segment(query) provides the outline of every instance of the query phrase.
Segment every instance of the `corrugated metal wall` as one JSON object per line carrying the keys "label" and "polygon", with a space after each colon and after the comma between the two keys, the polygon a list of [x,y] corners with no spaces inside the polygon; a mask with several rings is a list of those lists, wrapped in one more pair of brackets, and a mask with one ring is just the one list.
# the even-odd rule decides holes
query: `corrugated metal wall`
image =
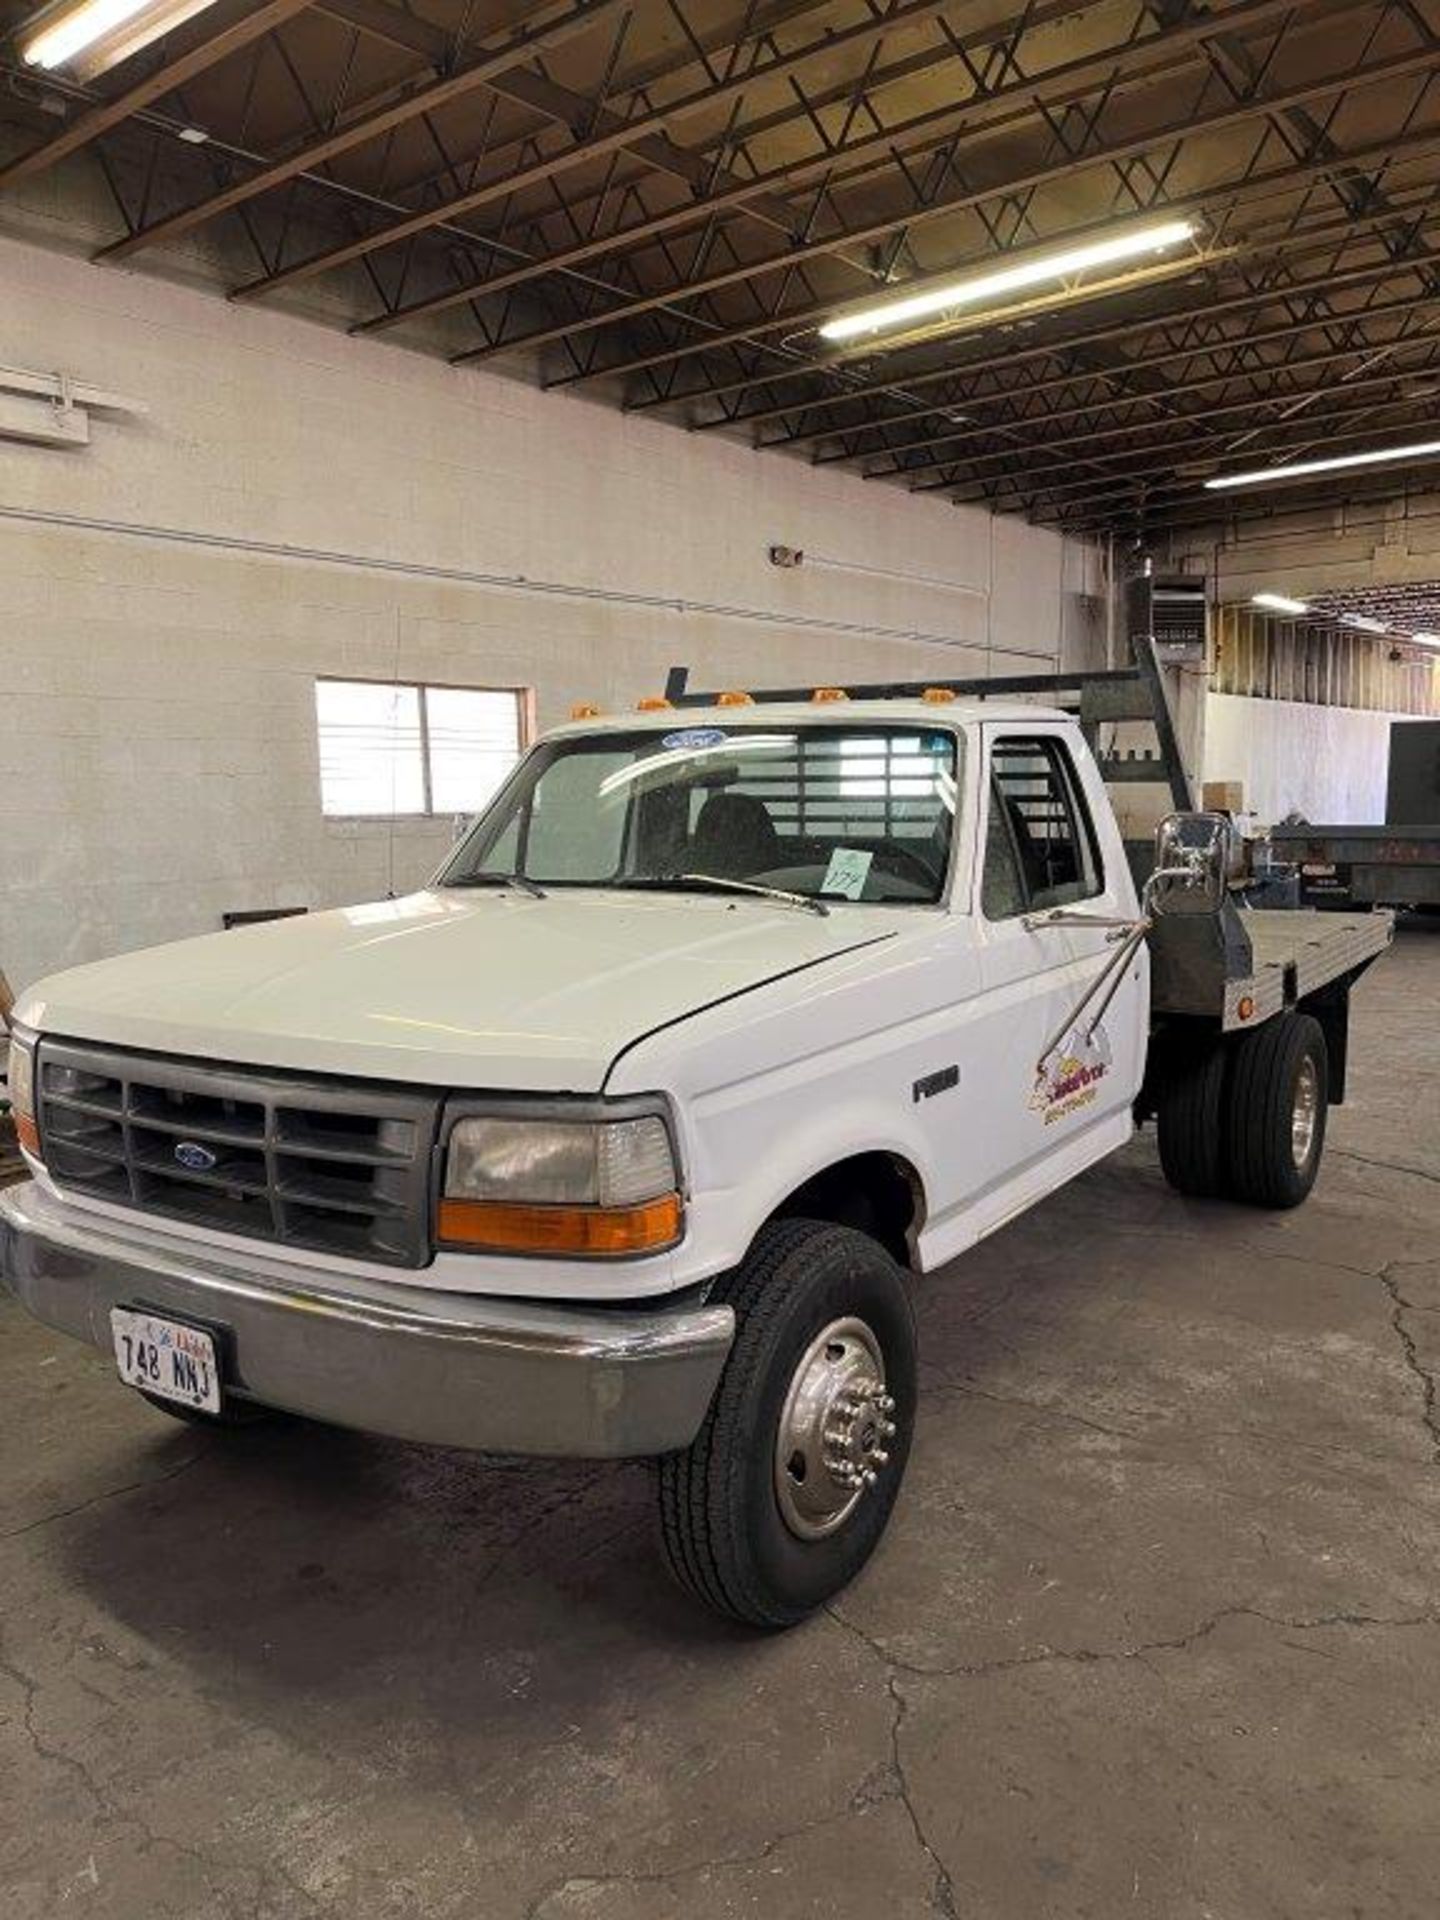
{"label": "corrugated metal wall", "polygon": [[[1415,661],[1414,650],[1400,650],[1390,639],[1323,624],[1277,617],[1247,605],[1222,605],[1211,610],[1211,688],[1218,693],[1421,716],[1440,714],[1440,659]],[[1400,661],[1390,658],[1396,651],[1404,651]]]}

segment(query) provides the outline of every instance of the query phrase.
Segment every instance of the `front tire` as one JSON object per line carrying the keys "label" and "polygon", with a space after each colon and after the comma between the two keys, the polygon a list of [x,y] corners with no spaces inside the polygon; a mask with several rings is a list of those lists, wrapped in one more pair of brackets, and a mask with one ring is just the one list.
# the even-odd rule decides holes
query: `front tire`
{"label": "front tire", "polygon": [[742,1263],[711,1296],[735,1307],[737,1335],[704,1423],[691,1447],[660,1460],[660,1509],[665,1556],[681,1585],[712,1608],[737,1620],[771,1629],[794,1625],[839,1592],[865,1564],[885,1531],[907,1463],[916,1409],[916,1338],[908,1289],[901,1268],[877,1242],[851,1228],[791,1218],[766,1223]]}
{"label": "front tire", "polygon": [[1311,1015],[1286,1012],[1236,1042],[1228,1088],[1227,1156],[1229,1189],[1235,1199],[1259,1207],[1290,1209],[1302,1203],[1314,1185],[1323,1151],[1328,1100],[1328,1059],[1323,1030]]}

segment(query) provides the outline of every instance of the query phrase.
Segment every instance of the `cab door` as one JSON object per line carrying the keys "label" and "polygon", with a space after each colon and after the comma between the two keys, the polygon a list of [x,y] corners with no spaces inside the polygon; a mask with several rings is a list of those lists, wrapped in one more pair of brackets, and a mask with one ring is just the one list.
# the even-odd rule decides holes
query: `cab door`
{"label": "cab door", "polygon": [[1004,1215],[1119,1142],[1129,1132],[1129,1111],[1143,1072],[1146,998],[1144,954],[1131,962],[1097,1030],[1087,1036],[1090,1015],[1074,1018],[1080,1002],[1123,936],[1114,927],[1047,924],[1043,916],[1055,908],[1100,921],[1134,917],[1135,902],[1122,847],[1091,757],[1063,724],[985,724],[979,869],[974,902],[984,1007],[976,1035],[984,1105],[975,1199]]}

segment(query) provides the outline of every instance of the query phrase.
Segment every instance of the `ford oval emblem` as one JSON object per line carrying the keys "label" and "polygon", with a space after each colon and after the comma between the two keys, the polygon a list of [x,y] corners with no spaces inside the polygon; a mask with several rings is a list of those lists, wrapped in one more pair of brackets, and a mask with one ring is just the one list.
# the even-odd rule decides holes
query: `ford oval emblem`
{"label": "ford oval emblem", "polygon": [[218,1165],[218,1157],[212,1150],[197,1142],[182,1140],[174,1146],[174,1159],[188,1170],[200,1172],[213,1170]]}

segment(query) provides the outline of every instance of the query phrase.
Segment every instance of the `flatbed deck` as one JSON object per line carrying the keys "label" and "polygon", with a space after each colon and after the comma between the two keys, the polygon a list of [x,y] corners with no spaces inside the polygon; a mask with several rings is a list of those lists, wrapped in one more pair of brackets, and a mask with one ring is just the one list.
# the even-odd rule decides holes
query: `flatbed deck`
{"label": "flatbed deck", "polygon": [[[1305,909],[1275,910],[1252,909],[1239,915],[1250,937],[1254,965],[1252,974],[1229,983],[1223,1024],[1226,1030],[1266,1017],[1372,962],[1393,940],[1393,916],[1382,912],[1344,914]],[[1255,1013],[1243,1024],[1238,1017],[1239,1001],[1247,995],[1255,1001]]]}
{"label": "flatbed deck", "polygon": [[1338,980],[1353,978],[1377,957],[1393,940],[1393,916],[1386,912],[1335,913],[1308,909],[1247,909],[1228,906],[1221,917],[1164,916],[1156,920],[1149,940],[1155,964],[1152,1000],[1157,1014],[1218,1019],[1225,1033],[1254,1027],[1291,1005],[1302,1002]]}

